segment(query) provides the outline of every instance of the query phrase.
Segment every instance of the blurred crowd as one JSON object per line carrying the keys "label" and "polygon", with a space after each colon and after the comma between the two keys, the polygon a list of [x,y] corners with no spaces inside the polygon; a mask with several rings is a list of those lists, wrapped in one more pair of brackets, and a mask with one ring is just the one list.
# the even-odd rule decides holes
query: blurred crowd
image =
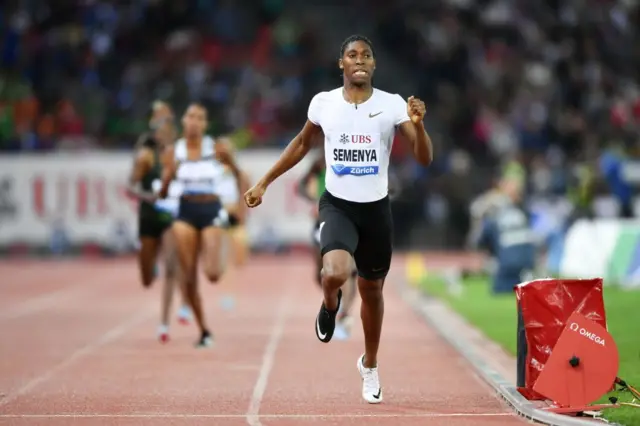
{"label": "blurred crowd", "polygon": [[[416,8],[396,8],[390,4],[376,10],[377,28],[384,47],[395,53],[395,60],[414,71],[419,93],[430,106],[430,129],[439,145],[436,157],[441,159],[434,171],[439,177],[424,183],[431,196],[444,202],[428,204],[448,206],[435,214],[448,221],[459,239],[468,231],[468,201],[503,173],[519,173],[526,177],[529,198],[561,198],[570,202],[581,215],[593,216],[593,201],[597,194],[611,194],[619,206],[614,215],[633,216],[632,186],[622,176],[621,163],[637,156],[640,145],[640,72],[640,6],[636,0],[601,1],[597,0],[450,0],[439,2],[427,2]],[[446,150],[452,155],[441,157]]]}
{"label": "blurred crowd", "polygon": [[394,161],[409,191],[408,201],[419,191],[429,202],[424,204],[424,215],[433,223],[444,217],[467,221],[468,200],[491,185],[493,178],[505,171],[527,175],[530,193],[565,195],[575,180],[585,180],[584,176],[603,174],[603,155],[626,158],[637,154],[640,117],[640,8],[637,0],[440,0],[436,1],[330,0],[320,2],[296,0],[133,0],[128,2],[44,0],[8,0],[0,10],[0,151],[34,151],[89,148],[130,149],[146,126],[152,100],[166,99],[179,113],[191,99],[201,101],[209,108],[212,134],[231,134],[239,147],[284,146],[303,124],[309,100],[316,92],[342,83],[336,65],[341,38],[360,31],[375,41],[380,70],[376,82],[384,90],[422,97],[428,105],[428,128],[436,145],[436,163],[426,171],[416,167],[404,145],[394,144]]}

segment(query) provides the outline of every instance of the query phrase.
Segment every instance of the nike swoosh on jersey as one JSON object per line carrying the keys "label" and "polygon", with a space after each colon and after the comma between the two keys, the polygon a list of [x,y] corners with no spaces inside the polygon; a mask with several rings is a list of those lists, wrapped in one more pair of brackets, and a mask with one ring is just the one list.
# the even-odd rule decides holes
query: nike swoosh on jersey
{"label": "nike swoosh on jersey", "polygon": [[378,115],[382,114],[383,111],[380,111],[380,112],[373,114],[369,113],[369,118],[372,118],[377,116]]}

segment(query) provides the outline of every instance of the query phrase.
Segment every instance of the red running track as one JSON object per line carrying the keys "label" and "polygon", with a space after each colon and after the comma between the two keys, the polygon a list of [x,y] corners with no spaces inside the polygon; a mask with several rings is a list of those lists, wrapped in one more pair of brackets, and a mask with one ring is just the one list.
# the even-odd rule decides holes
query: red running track
{"label": "red running track", "polygon": [[[5,425],[283,425],[399,425],[496,426],[524,424],[485,387],[459,355],[420,320],[400,298],[390,281],[386,289],[386,315],[380,359],[380,372],[386,400],[380,405],[369,405],[361,400],[356,360],[363,348],[362,332],[358,326],[350,342],[318,343],[312,326],[322,297],[312,281],[312,261],[304,256],[254,258],[245,269],[229,277],[219,288],[203,283],[205,302],[217,343],[212,349],[196,350],[191,346],[197,334],[194,326],[172,325],[172,340],[163,346],[154,339],[159,312],[159,282],[146,292],[139,286],[134,260],[113,260],[0,263],[1,298],[0,303],[0,424]],[[223,294],[233,294],[237,301],[234,310],[223,310],[218,303]]]}

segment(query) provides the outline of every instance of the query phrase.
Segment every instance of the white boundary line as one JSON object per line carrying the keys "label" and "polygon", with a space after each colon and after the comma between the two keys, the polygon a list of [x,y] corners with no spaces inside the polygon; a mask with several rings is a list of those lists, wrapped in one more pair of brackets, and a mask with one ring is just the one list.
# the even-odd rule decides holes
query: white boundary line
{"label": "white boundary line", "polygon": [[[274,419],[313,419],[346,418],[451,418],[460,417],[464,418],[485,417],[513,417],[512,413],[499,412],[495,413],[445,413],[425,412],[416,414],[404,413],[394,414],[390,413],[368,414],[360,414],[356,413],[350,414],[257,414],[253,417],[257,418]],[[240,414],[153,414],[99,414],[0,414],[0,418],[131,418],[154,419],[205,418],[244,418],[248,416]]]}
{"label": "white boundary line", "polygon": [[76,350],[58,364],[50,368],[46,371],[30,380],[15,392],[10,393],[4,398],[0,399],[0,407],[6,405],[21,396],[27,393],[39,385],[51,379],[59,372],[71,365],[78,360],[94,352],[103,346],[121,337],[132,328],[152,315],[148,307],[141,312],[102,334],[98,339],[90,342],[84,346]]}
{"label": "white boundary line", "polygon": [[51,307],[56,304],[68,298],[90,291],[95,291],[95,287],[90,284],[85,283],[83,284],[77,284],[58,289],[26,299],[20,302],[15,307],[6,310],[0,314],[0,319],[5,320],[13,320],[36,313]]}
{"label": "white boundary line", "polygon": [[[14,302],[13,306],[7,308],[0,312],[0,320],[12,320],[39,313],[57,305],[59,303],[65,301],[74,297],[83,295],[90,292],[95,295],[96,290],[113,281],[118,276],[114,272],[119,270],[115,268],[110,270],[107,275],[101,275],[99,280],[92,282],[78,282],[32,296],[19,301]],[[63,274],[55,280],[60,280],[64,278]]]}
{"label": "white boundary line", "polygon": [[259,412],[262,400],[268,384],[269,377],[275,361],[276,352],[284,331],[285,323],[289,316],[291,302],[288,294],[288,290],[285,290],[286,293],[278,307],[275,323],[271,331],[269,339],[263,355],[261,367],[255,384],[246,415],[245,415],[248,425],[253,426],[261,426]]}

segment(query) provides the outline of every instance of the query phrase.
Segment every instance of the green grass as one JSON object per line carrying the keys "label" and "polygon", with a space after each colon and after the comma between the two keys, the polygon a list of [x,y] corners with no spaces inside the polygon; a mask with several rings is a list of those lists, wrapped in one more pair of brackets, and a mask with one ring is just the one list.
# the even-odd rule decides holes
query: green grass
{"label": "green grass", "polygon": [[[517,320],[515,295],[493,295],[490,291],[489,279],[484,277],[471,277],[464,280],[462,292],[457,296],[450,293],[443,279],[435,276],[428,276],[419,281],[421,288],[429,294],[445,300],[447,304],[479,329],[488,337],[496,342],[513,355],[516,353],[516,324]],[[604,292],[608,329],[614,338],[618,347],[620,359],[619,376],[635,387],[640,387],[640,290],[625,291],[615,287],[606,286]],[[605,410],[603,416],[610,421],[627,426],[640,425],[640,409],[631,407],[620,407],[620,408]],[[616,396],[622,401],[632,402],[631,394],[625,392],[606,395],[600,402],[608,402],[608,396]]]}

